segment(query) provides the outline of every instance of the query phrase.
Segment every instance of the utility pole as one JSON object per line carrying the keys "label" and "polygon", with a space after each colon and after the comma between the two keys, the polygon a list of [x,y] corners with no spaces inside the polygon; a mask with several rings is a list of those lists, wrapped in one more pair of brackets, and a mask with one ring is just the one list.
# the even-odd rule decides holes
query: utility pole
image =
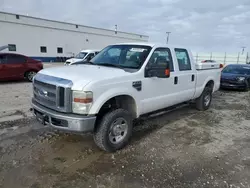
{"label": "utility pole", "polygon": [[242,49],[242,54],[243,54],[246,47],[241,47]]}
{"label": "utility pole", "polygon": [[169,41],[169,36],[171,32],[166,32],[167,36],[167,45]]}
{"label": "utility pole", "polygon": [[115,25],[115,32],[117,35],[117,25]]}

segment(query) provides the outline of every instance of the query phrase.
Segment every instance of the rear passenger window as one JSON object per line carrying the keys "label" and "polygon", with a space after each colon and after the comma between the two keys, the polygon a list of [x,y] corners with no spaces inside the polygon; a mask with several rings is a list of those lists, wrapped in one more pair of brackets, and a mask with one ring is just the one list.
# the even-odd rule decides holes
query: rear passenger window
{"label": "rear passenger window", "polygon": [[157,48],[154,52],[150,58],[149,63],[148,61],[148,66],[150,66],[157,63],[157,62],[160,58],[162,63],[162,60],[166,60],[166,63],[169,62],[170,71],[173,72],[174,70],[172,58],[170,50],[167,48]]}
{"label": "rear passenger window", "polygon": [[10,64],[14,64],[25,63],[26,62],[26,58],[23,56],[12,54],[14,55],[8,55],[7,58],[7,63]]}
{"label": "rear passenger window", "polygon": [[2,63],[6,63],[6,55],[0,55],[0,65]]}
{"label": "rear passenger window", "polygon": [[175,51],[179,67],[179,70],[182,71],[186,71],[191,70],[191,66],[190,59],[188,53],[186,49],[175,49]]}

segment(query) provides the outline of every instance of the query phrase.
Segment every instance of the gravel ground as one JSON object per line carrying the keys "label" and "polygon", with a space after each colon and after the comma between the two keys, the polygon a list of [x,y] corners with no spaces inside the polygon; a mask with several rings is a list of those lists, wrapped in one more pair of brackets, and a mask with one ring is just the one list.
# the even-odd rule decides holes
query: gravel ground
{"label": "gravel ground", "polygon": [[[100,151],[95,145],[91,135],[74,135],[61,133],[40,125],[32,118],[26,118],[20,121],[9,122],[0,124],[0,188],[7,188],[88,188],[137,188],[141,187],[154,188],[160,187],[167,188],[199,188],[203,187],[234,188],[250,188],[250,126],[249,93],[241,92],[220,91],[215,94],[211,108],[205,112],[198,112],[191,106],[186,106],[177,110],[140,122],[134,129],[133,137],[129,146],[122,150],[112,154]],[[29,97],[25,96],[27,101]]]}

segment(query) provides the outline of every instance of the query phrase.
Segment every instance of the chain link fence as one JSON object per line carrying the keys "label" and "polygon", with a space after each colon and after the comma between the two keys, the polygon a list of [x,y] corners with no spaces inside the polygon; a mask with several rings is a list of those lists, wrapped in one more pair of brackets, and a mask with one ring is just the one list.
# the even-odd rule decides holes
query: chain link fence
{"label": "chain link fence", "polygon": [[194,59],[198,62],[200,62],[204,60],[214,60],[223,64],[250,64],[250,60],[249,53],[243,53],[245,54],[239,53],[234,54],[224,53],[225,54],[219,53],[214,53],[210,52],[212,53],[195,53],[194,55]]}

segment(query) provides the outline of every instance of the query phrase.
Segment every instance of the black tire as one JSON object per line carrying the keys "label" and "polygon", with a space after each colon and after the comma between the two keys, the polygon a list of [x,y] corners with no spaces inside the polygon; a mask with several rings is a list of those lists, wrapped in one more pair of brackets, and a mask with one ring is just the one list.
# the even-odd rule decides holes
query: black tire
{"label": "black tire", "polygon": [[33,80],[34,75],[35,76],[37,72],[35,71],[29,71],[25,73],[25,78],[30,82],[34,81]]}
{"label": "black tire", "polygon": [[[132,135],[132,129],[133,125],[132,118],[129,112],[123,109],[116,109],[116,110],[109,112],[103,116],[103,117],[98,124],[96,129],[94,133],[94,140],[97,146],[101,149],[107,152],[114,152],[123,148],[127,145]],[[125,120],[128,126],[127,127],[127,131],[124,137],[119,143],[115,144],[110,141],[111,127],[112,127],[114,122],[120,118],[121,120],[121,118]]]}
{"label": "black tire", "polygon": [[[210,87],[205,87],[205,88],[200,97],[196,99],[196,109],[200,111],[207,111],[205,110],[209,109],[210,106],[212,101],[212,88]],[[206,97],[209,97],[209,101],[206,100]]]}

